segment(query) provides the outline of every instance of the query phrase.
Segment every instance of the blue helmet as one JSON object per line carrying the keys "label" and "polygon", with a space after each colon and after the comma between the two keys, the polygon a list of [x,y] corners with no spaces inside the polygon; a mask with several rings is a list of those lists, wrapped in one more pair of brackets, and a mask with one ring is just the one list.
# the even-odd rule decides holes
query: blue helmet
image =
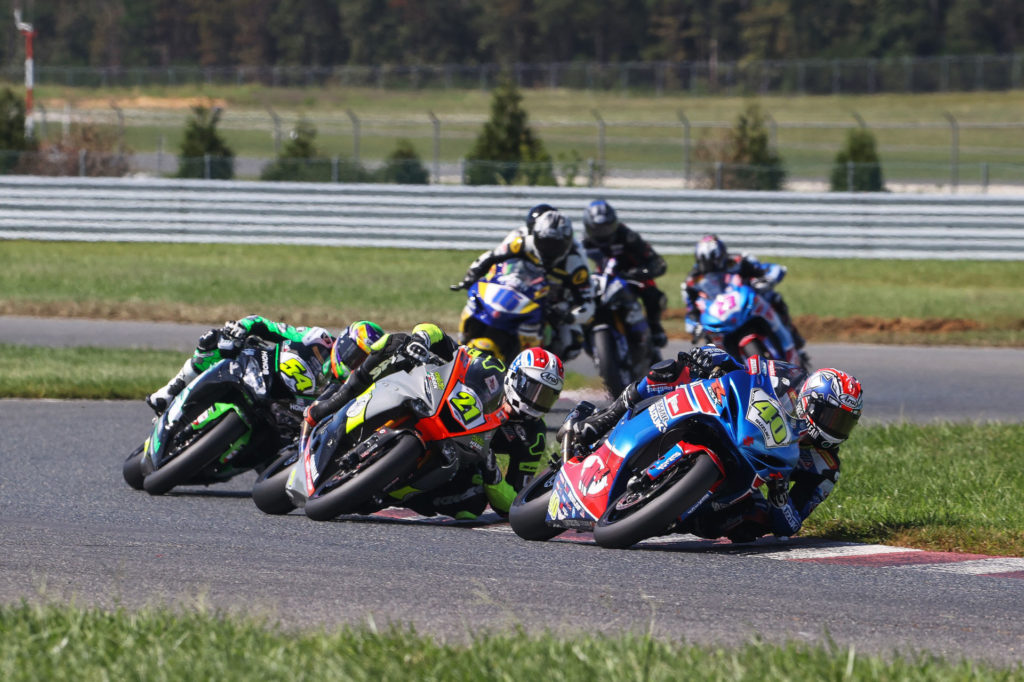
{"label": "blue helmet", "polygon": [[611,239],[619,226],[616,213],[612,206],[603,199],[599,199],[590,203],[584,212],[583,220],[586,236],[597,243],[605,242]]}

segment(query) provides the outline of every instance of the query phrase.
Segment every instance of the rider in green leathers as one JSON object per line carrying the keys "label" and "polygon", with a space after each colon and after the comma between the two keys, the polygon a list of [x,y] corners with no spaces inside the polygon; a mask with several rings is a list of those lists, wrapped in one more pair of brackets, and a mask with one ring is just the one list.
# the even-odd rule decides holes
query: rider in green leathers
{"label": "rider in green leathers", "polygon": [[273,343],[290,342],[290,346],[299,357],[299,361],[287,369],[294,393],[314,398],[327,384],[325,373],[334,339],[328,331],[321,327],[296,327],[280,322],[274,322],[258,315],[251,315],[235,321],[228,321],[220,328],[211,329],[200,337],[193,355],[186,361],[176,376],[164,386],[145,398],[146,402],[158,415],[163,413],[173,398],[197,376],[220,360],[235,357],[244,345],[247,338],[254,337]]}

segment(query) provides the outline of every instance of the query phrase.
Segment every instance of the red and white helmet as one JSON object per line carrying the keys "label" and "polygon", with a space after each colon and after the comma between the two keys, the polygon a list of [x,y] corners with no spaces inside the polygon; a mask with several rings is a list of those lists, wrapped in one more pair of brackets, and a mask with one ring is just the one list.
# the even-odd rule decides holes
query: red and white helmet
{"label": "red and white helmet", "polygon": [[807,424],[806,433],[816,447],[830,449],[836,447],[847,439],[860,417],[863,404],[861,384],[854,376],[837,369],[825,368],[816,371],[807,377],[799,392],[796,409],[797,417],[805,420]]}
{"label": "red and white helmet", "polygon": [[695,248],[695,259],[699,272],[704,273],[719,272],[725,269],[728,256],[727,248],[723,241],[713,234],[707,234],[699,240]]}
{"label": "red and white helmet", "polygon": [[513,412],[534,417],[541,417],[551,409],[557,400],[564,385],[564,372],[562,362],[556,355],[538,347],[523,350],[511,363],[505,376],[504,391],[508,405]]}

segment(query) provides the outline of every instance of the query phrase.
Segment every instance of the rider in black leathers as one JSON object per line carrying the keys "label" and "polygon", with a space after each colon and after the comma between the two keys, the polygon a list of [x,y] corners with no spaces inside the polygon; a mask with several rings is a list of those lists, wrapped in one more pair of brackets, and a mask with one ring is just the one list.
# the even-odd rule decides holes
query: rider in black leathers
{"label": "rider in black leathers", "polygon": [[667,268],[665,260],[639,234],[617,219],[616,212],[607,201],[600,199],[590,203],[584,213],[585,236],[582,244],[588,256],[596,263],[598,272],[602,272],[610,261],[614,262],[615,274],[630,281],[630,287],[644,305],[653,345],[660,348],[667,344],[667,337],[661,321],[661,315],[667,305],[667,297],[655,284],[654,279],[664,274]]}

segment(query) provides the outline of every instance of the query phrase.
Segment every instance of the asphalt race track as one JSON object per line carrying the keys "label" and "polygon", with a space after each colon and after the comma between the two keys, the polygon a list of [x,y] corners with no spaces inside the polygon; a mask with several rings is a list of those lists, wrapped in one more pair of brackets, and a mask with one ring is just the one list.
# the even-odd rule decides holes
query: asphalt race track
{"label": "asphalt race track", "polygon": [[[280,518],[262,515],[247,496],[252,474],[215,488],[186,488],[160,498],[134,491],[121,481],[121,461],[145,436],[152,414],[137,402],[1,400],[0,409],[0,601],[73,601],[80,605],[196,605],[249,614],[290,625],[328,626],[346,623],[408,623],[446,639],[459,640],[472,633],[521,625],[531,631],[549,630],[567,636],[586,631],[633,631],[708,643],[737,643],[757,636],[772,641],[833,641],[861,652],[926,652],[1005,663],[1024,662],[1024,560],[954,555],[798,539],[743,545],[718,544],[683,536],[655,539],[624,551],[602,550],[576,532],[547,543],[524,543],[494,516],[487,524],[458,525],[440,519],[357,517],[317,524],[296,513]],[[868,414],[875,420],[982,419],[1019,420],[1022,389],[1024,351],[824,346],[810,349],[818,363],[847,366],[865,382]],[[196,339],[198,328],[156,327],[165,342],[180,332],[184,351]],[[18,318],[0,318],[0,341],[17,343]],[[110,337],[100,332],[94,344],[78,328],[67,334],[73,344],[104,345]],[[57,332],[42,335],[57,344]]]}

